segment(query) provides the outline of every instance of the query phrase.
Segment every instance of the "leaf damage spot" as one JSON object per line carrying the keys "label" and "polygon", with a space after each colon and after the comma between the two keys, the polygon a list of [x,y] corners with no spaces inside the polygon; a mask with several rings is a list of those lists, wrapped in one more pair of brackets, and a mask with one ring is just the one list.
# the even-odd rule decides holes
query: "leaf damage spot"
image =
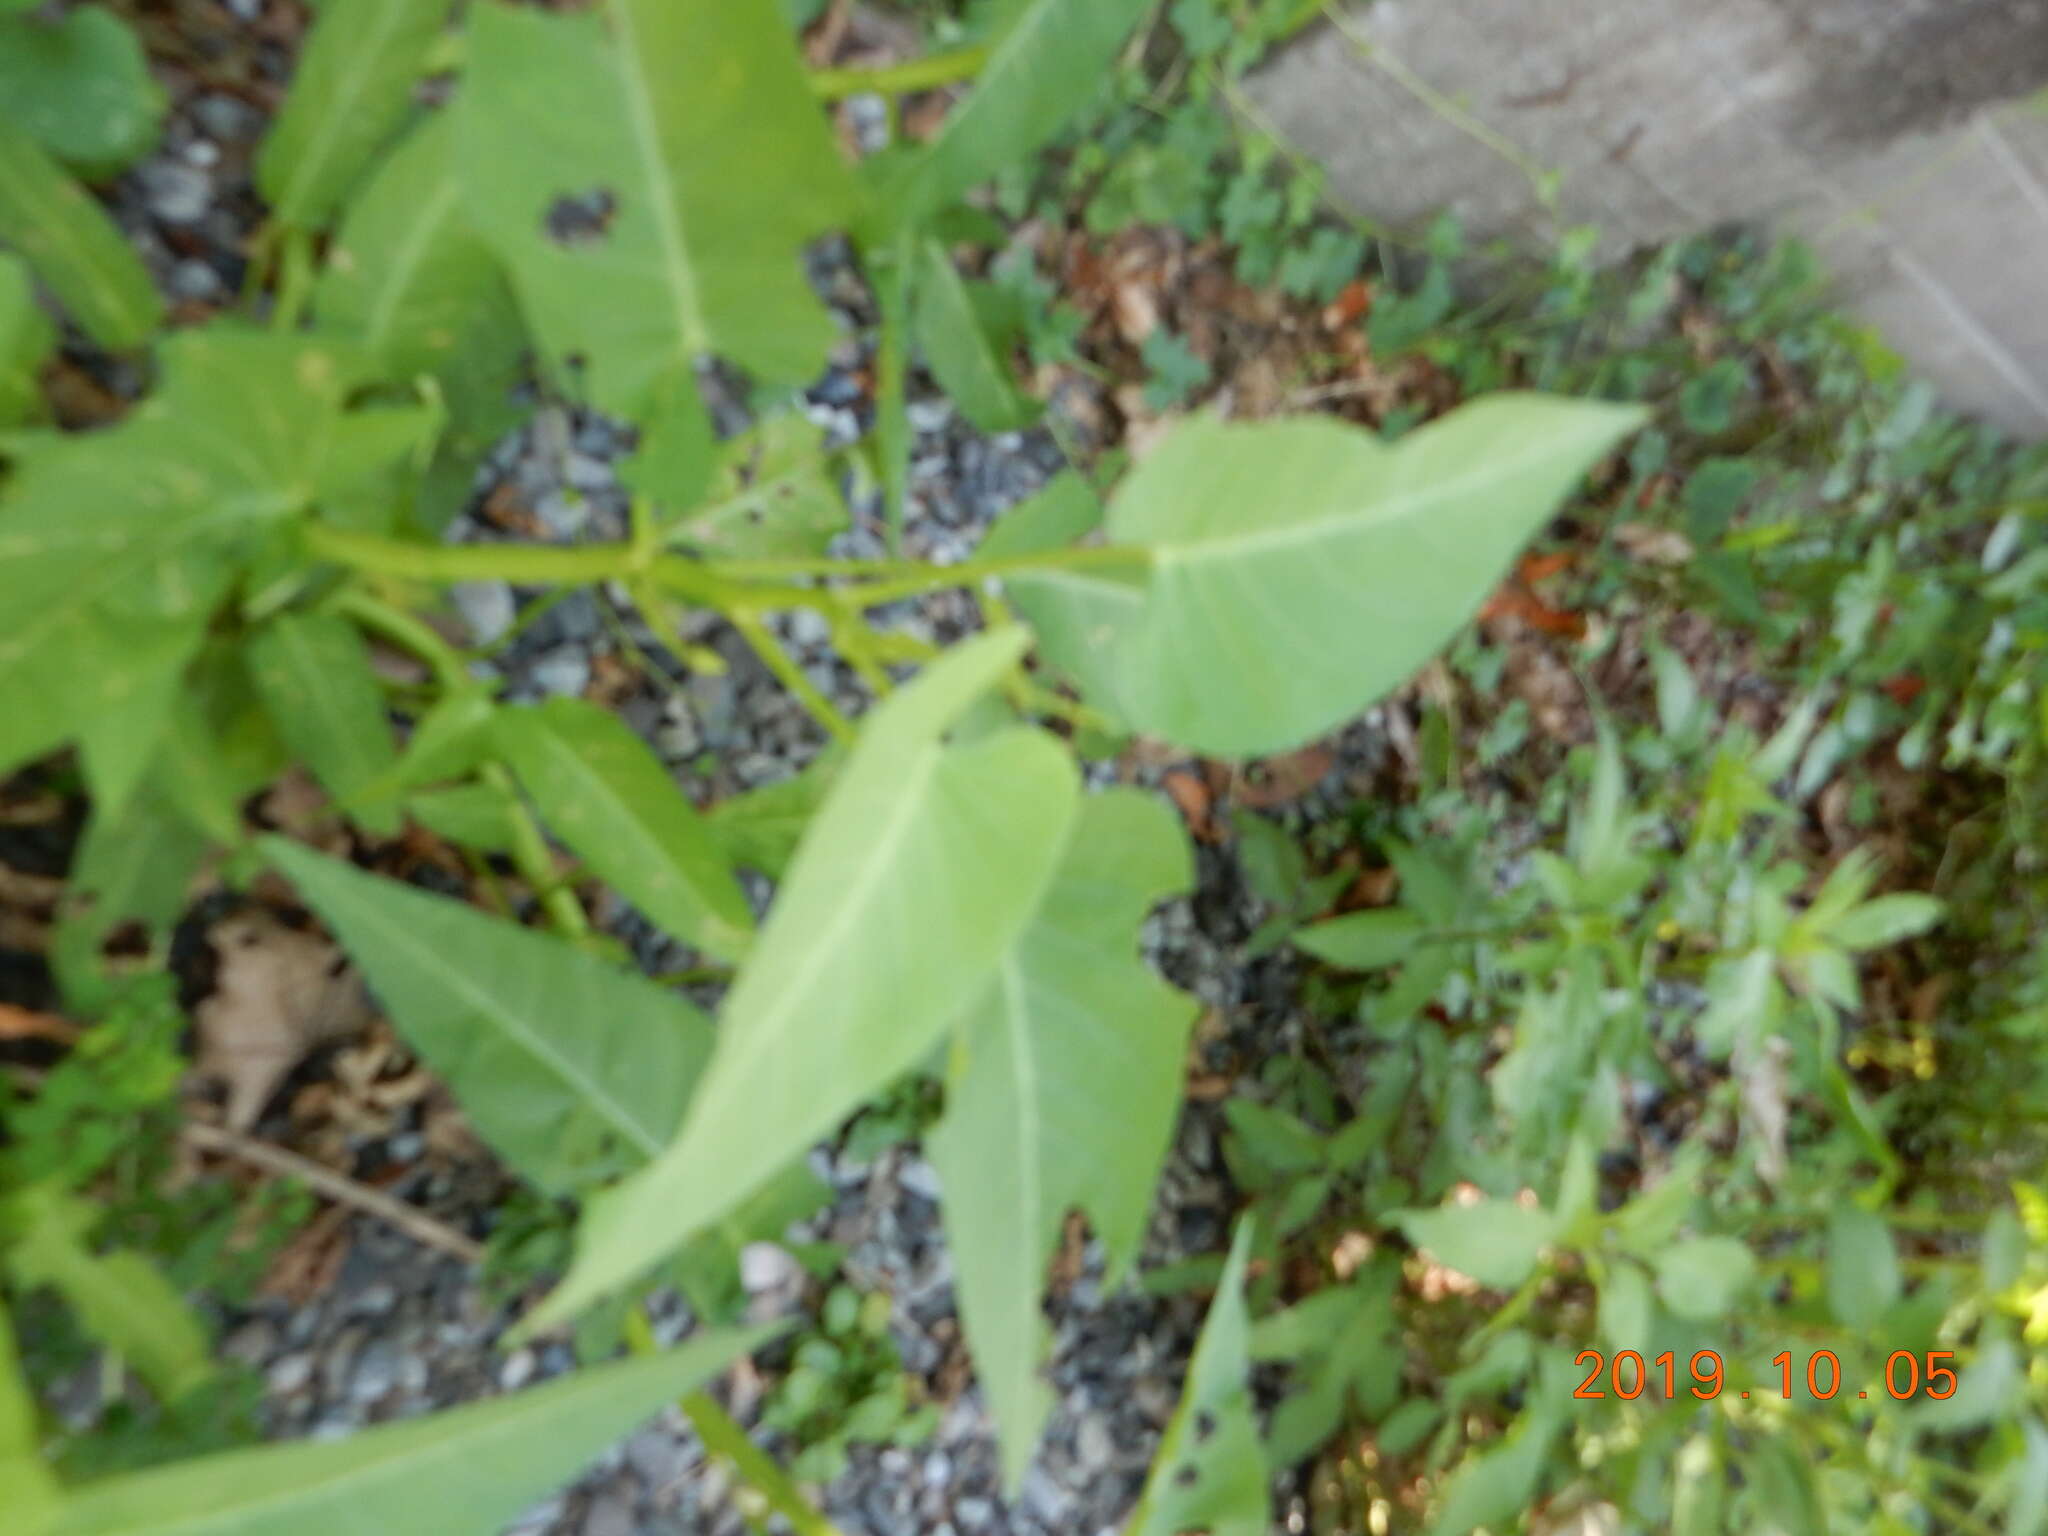
{"label": "leaf damage spot", "polygon": [[548,238],[557,244],[570,249],[582,248],[602,243],[608,234],[617,210],[616,196],[609,188],[599,187],[580,193],[563,193],[551,202],[543,218],[543,227]]}

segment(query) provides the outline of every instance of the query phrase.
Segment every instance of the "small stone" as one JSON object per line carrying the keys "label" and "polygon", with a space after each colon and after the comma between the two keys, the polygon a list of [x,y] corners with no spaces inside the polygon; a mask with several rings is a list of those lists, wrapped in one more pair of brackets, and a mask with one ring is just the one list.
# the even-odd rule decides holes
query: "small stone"
{"label": "small stone", "polygon": [[581,1528],[582,1536],[634,1536],[637,1522],[633,1504],[621,1494],[609,1493],[599,1497],[586,1513]]}
{"label": "small stone", "polygon": [[476,645],[491,645],[508,631],[516,618],[516,606],[511,588],[507,583],[491,581],[473,581],[451,584],[450,595]]}
{"label": "small stone", "polygon": [[1091,1416],[1082,1420],[1075,1437],[1075,1456],[1080,1469],[1091,1476],[1108,1467],[1114,1455],[1114,1444],[1107,1423],[1100,1416]]}
{"label": "small stone", "polygon": [[757,1242],[744,1246],[740,1256],[740,1271],[743,1288],[751,1295],[770,1293],[801,1282],[802,1270],[796,1259],[778,1244]]}
{"label": "small stone", "polygon": [[572,539],[582,532],[590,520],[591,504],[587,497],[573,490],[552,492],[540,498],[533,510],[551,534],[560,539]]}
{"label": "small stone", "polygon": [[532,1377],[537,1363],[536,1357],[531,1350],[522,1348],[513,1352],[506,1357],[499,1370],[499,1386],[506,1391],[516,1390]]}
{"label": "small stone", "polygon": [[617,476],[612,466],[604,460],[586,452],[571,451],[566,457],[563,467],[564,478],[569,485],[581,491],[590,492],[609,489],[617,484]]}
{"label": "small stone", "polygon": [[938,1175],[930,1163],[922,1158],[912,1157],[906,1159],[897,1172],[897,1181],[902,1188],[929,1202],[938,1203],[941,1198],[941,1187]]}
{"label": "small stone", "polygon": [[160,159],[141,167],[139,177],[148,207],[153,216],[166,223],[182,225],[196,223],[206,214],[212,199],[212,182],[204,171],[176,160]]}
{"label": "small stone", "polygon": [[168,278],[168,286],[173,297],[188,300],[207,300],[221,296],[225,289],[219,275],[210,264],[197,258],[185,258],[174,263]]}
{"label": "small stone", "polygon": [[381,1401],[397,1383],[399,1375],[399,1362],[396,1347],[389,1339],[377,1339],[364,1349],[356,1362],[349,1386],[349,1396],[354,1402],[367,1406]]}
{"label": "small stone", "polygon": [[955,1502],[953,1514],[962,1528],[971,1533],[985,1530],[994,1520],[995,1510],[992,1501],[977,1497],[966,1497]]}
{"label": "small stone", "polygon": [[579,697],[590,682],[591,664],[587,656],[574,650],[562,649],[550,653],[534,663],[531,674],[534,685],[544,693],[564,697]]}
{"label": "small stone", "polygon": [[255,1319],[235,1329],[223,1343],[221,1350],[223,1356],[253,1368],[260,1367],[276,1346],[276,1331],[267,1321]]}
{"label": "small stone", "polygon": [[635,1434],[625,1445],[626,1461],[650,1491],[659,1492],[681,1481],[693,1464],[689,1448],[672,1430],[658,1424]]}

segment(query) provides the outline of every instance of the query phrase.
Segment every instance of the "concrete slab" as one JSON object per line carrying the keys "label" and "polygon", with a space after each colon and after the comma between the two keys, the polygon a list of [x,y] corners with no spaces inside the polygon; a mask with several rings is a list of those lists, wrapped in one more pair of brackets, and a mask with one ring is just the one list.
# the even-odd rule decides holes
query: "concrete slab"
{"label": "concrete slab", "polygon": [[[2048,86],[2048,0],[1379,0],[1352,5],[1284,51],[1249,82],[1251,97],[1283,133],[1328,166],[1332,188],[1354,206],[1396,225],[1419,225],[1448,206],[1478,235],[1540,240],[1569,224],[1600,224],[1611,252],[1732,221],[1761,221],[1813,241],[1848,303],[1879,325],[1957,406],[2027,435],[2048,433],[2048,115],[2031,102]],[[1552,197],[1542,171],[1558,172]]]}

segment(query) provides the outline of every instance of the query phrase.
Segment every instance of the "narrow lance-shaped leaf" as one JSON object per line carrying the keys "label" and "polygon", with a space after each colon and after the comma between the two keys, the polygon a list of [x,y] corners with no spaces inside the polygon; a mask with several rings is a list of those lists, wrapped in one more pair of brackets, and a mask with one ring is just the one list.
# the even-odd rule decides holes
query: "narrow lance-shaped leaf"
{"label": "narrow lance-shaped leaf", "polygon": [[118,350],[139,346],[156,331],[164,309],[146,268],[105,211],[24,131],[0,115],[0,241],[17,249],[83,330],[102,346]]}
{"label": "narrow lance-shaped leaf", "polygon": [[473,221],[506,264],[544,352],[558,366],[577,358],[592,402],[634,416],[671,380],[687,383],[695,359],[716,352],[773,381],[803,381],[821,365],[836,330],[802,275],[801,246],[846,220],[854,188],[803,74],[793,37],[773,6],[763,3],[675,4],[668,0],[610,0],[601,10],[563,15],[487,2],[469,13],[470,54],[457,112],[459,169]]}
{"label": "narrow lance-shaped leaf", "polygon": [[738,960],[752,939],[753,917],[722,848],[651,749],[618,718],[581,700],[553,699],[537,707],[505,710],[495,721],[496,742],[550,829],[597,873],[664,930],[721,959]]}
{"label": "narrow lance-shaped leaf", "polygon": [[942,241],[923,241],[917,298],[917,340],[934,376],[967,420],[979,430],[990,433],[1020,430],[1036,420],[1040,406],[1019,387],[999,333],[992,332],[977,298],[977,289],[959,274]]}
{"label": "narrow lance-shaped leaf", "polygon": [[263,851],[333,931],[362,969],[401,1033],[451,1086],[482,1136],[520,1172],[551,1192],[572,1192],[605,1172],[639,1164],[667,1145],[711,1045],[710,1027],[703,1015],[676,995],[554,939],[362,871],[283,839],[266,838]]}
{"label": "narrow lance-shaped leaf", "polygon": [[1526,540],[1591,465],[1643,419],[1638,408],[1506,392],[1469,405],[1389,446],[1356,428],[1318,417],[1243,425],[1201,420],[1185,424],[1139,466],[1112,501],[1106,524],[1108,543],[1132,550],[1131,565],[1037,571],[1009,582],[1018,604],[1038,625],[1044,653],[1129,726],[1189,748],[1230,757],[1288,751],[1336,726],[1406,679],[1465,622]]}
{"label": "narrow lance-shaped leaf", "polygon": [[46,1536],[352,1536],[437,1536],[498,1529],[667,1402],[698,1387],[779,1332],[778,1327],[704,1334],[669,1352],[581,1370],[564,1380],[418,1419],[378,1426],[344,1438],[229,1451],[109,1479],[77,1490],[46,1527]]}
{"label": "narrow lance-shaped leaf", "polygon": [[197,1319],[151,1261],[132,1251],[95,1252],[87,1240],[100,1215],[95,1205],[45,1183],[17,1192],[0,1212],[0,1229],[6,1232],[5,1256],[14,1284],[27,1288],[47,1285],[59,1292],[87,1332],[116,1352],[164,1399],[173,1399],[203,1383],[211,1373],[206,1336]]}
{"label": "narrow lance-shaped leaf", "polygon": [[[250,673],[267,710],[286,743],[337,800],[346,801],[390,771],[397,758],[391,729],[364,643],[352,624],[334,615],[286,613],[272,620],[250,638],[247,651]],[[395,835],[399,823],[395,805],[388,800],[356,802],[350,811],[363,826],[382,835]]]}
{"label": "narrow lance-shaped leaf", "polygon": [[968,1342],[1001,1434],[1006,1477],[1013,1488],[1022,1475],[1052,1398],[1038,1374],[1046,1340],[1040,1305],[1045,1270],[1067,1211],[1085,1208],[1107,1250],[1111,1278],[1135,1257],[1177,1114],[1186,1043],[1197,1009],[1193,999],[1163,984],[1137,956],[1138,929],[1154,903],[1191,882],[1191,859],[1178,823],[1162,803],[1135,790],[1114,790],[1085,799],[1045,900],[958,1031],[948,1083],[946,1116],[926,1143],[950,1197],[942,1205]]}
{"label": "narrow lance-shaped leaf", "polygon": [[1054,868],[1079,796],[1075,767],[1048,734],[1014,728],[949,747],[944,734],[1021,657],[1027,634],[1014,626],[967,642],[874,711],[798,852],[782,891],[723,1008],[715,1053],[680,1134],[653,1165],[587,1205],[572,1272],[530,1322],[545,1327],[623,1285],[745,1197],[873,1094],[926,1057],[947,1025],[973,1001],[1036,907]]}
{"label": "narrow lance-shaped leaf", "polygon": [[1242,1291],[1253,1232],[1248,1218],[1241,1221],[1191,1363],[1181,1401],[1160,1443],[1139,1505],[1127,1527],[1130,1536],[1176,1536],[1199,1529],[1211,1536],[1259,1536],[1269,1529],[1268,1477],[1250,1395],[1250,1323]]}
{"label": "narrow lance-shaped leaf", "polygon": [[55,344],[56,327],[35,303],[29,269],[24,261],[10,252],[0,251],[0,429],[36,419],[43,412],[36,371]]}
{"label": "narrow lance-shaped leaf", "polygon": [[11,1512],[27,1524],[56,1505],[60,1488],[40,1457],[40,1434],[35,1398],[21,1370],[14,1332],[4,1306],[0,1306],[0,1487],[7,1488]]}
{"label": "narrow lance-shaped leaf", "polygon": [[256,180],[279,225],[311,229],[323,225],[376,154],[401,126],[431,48],[452,7],[452,0],[325,0],[304,46],[283,107],[257,159]]}
{"label": "narrow lance-shaped leaf", "polygon": [[999,0],[988,59],[965,99],[948,114],[937,136],[920,152],[889,165],[877,200],[879,216],[895,227],[918,225],[983,181],[1036,152],[1099,89],[1114,56],[1151,4],[1151,0]]}

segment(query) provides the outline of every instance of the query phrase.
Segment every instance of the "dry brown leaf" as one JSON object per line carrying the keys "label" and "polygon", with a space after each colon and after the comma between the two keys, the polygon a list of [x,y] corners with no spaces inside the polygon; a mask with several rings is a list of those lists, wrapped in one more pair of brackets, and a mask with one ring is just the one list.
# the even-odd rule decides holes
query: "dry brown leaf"
{"label": "dry brown leaf", "polygon": [[199,1038],[196,1070],[227,1084],[226,1124],[235,1131],[248,1129],[287,1074],[318,1046],[358,1034],[374,1016],[361,975],[328,939],[291,928],[265,908],[250,908],[217,922],[207,936],[218,958],[215,991],[193,1010]]}
{"label": "dry brown leaf", "polygon": [[1234,791],[1234,798],[1240,803],[1254,809],[1267,809],[1293,802],[1321,783],[1335,763],[1334,753],[1326,746],[1313,745],[1292,753],[1253,764],[1239,780]]}
{"label": "dry brown leaf", "polygon": [[1642,564],[1674,566],[1688,564],[1695,556],[1694,547],[1684,535],[1676,530],[1639,522],[1624,522],[1614,528],[1615,542],[1633,559]]}
{"label": "dry brown leaf", "polygon": [[0,1002],[0,1040],[42,1039],[66,1046],[75,1044],[81,1033],[79,1027],[70,1020],[57,1015],[39,1012]]}
{"label": "dry brown leaf", "polygon": [[1199,776],[1184,769],[1176,769],[1163,776],[1161,787],[1179,810],[1191,833],[1198,841],[1215,843],[1220,835],[1212,815],[1213,803],[1209,789]]}

